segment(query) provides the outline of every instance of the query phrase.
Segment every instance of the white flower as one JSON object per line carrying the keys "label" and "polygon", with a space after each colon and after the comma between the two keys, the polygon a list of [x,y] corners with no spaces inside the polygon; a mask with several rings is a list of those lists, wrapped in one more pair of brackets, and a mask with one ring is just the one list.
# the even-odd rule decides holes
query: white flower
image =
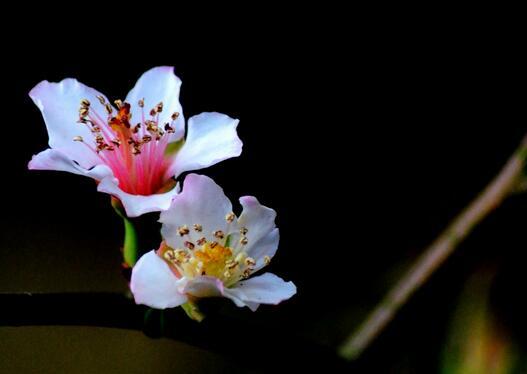
{"label": "white flower", "polygon": [[242,144],[236,133],[238,121],[220,113],[203,113],[189,118],[186,139],[184,118],[179,100],[180,80],[174,73],[172,67],[156,67],[144,73],[123,102],[116,100],[114,108],[105,96],[73,79],[65,79],[59,83],[41,82],[31,90],[29,95],[42,112],[48,131],[50,148],[34,156],[28,165],[29,169],[54,170],[65,171],[94,178],[98,182],[98,190],[115,196],[121,200],[128,216],[133,217],[149,212],[167,209],[172,199],[179,191],[173,179],[183,172],[207,167],[226,159],[241,155]]}
{"label": "white flower", "polygon": [[238,218],[232,211],[232,205],[219,186],[209,177],[191,174],[185,178],[183,191],[175,197],[170,208],[161,213],[162,233],[165,241],[157,252],[151,251],[141,257],[133,269],[131,280],[131,289],[137,303],[160,309],[175,307],[186,302],[189,296],[198,298],[214,296],[221,296],[229,298],[239,307],[246,306],[255,311],[260,304],[276,304],[296,294],[296,286],[291,282],[286,282],[274,274],[268,273],[249,278],[255,272],[267,265],[276,252],[279,240],[279,232],[274,223],[276,215],[275,211],[261,205],[253,196],[246,196],[239,199],[244,211]]}

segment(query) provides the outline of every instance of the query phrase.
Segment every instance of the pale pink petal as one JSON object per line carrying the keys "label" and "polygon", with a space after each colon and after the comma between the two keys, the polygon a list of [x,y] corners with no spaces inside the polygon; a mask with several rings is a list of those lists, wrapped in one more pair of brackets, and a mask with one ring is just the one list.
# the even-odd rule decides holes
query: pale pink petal
{"label": "pale pink petal", "polygon": [[136,195],[125,192],[118,186],[118,179],[111,177],[109,177],[102,180],[97,187],[98,191],[107,193],[119,198],[126,211],[127,217],[136,217],[146,213],[166,210],[169,208],[172,200],[179,192],[179,184],[169,191],[164,193],[148,195]]}
{"label": "pale pink petal", "polygon": [[225,288],[223,292],[224,296],[229,298],[239,306],[248,306],[253,312],[257,308],[259,304],[277,304],[284,300],[288,299],[296,293],[296,286],[291,282],[286,282],[279,277],[271,273],[264,273],[264,274],[241,281],[231,288]]}
{"label": "pale pink petal", "polygon": [[90,169],[85,169],[72,160],[59,149],[47,149],[32,157],[32,158],[27,167],[32,170],[49,170],[64,171],[76,174],[90,177],[96,180],[101,180],[107,177],[113,177],[113,173],[109,167],[105,165],[97,165]]}
{"label": "pale pink petal", "polygon": [[188,240],[188,237],[181,237],[178,233],[178,228],[185,225],[192,229],[194,224],[198,224],[202,226],[202,232],[198,233],[191,230],[190,236],[191,240],[196,240],[202,236],[211,241],[213,240],[212,233],[217,230],[221,230],[226,233],[228,228],[225,216],[232,211],[232,204],[226,196],[223,191],[211,178],[202,175],[190,174],[185,179],[183,185],[183,191],[173,199],[172,204],[169,209],[161,213],[159,221],[163,224],[161,230],[162,234],[168,245],[174,248],[182,248],[184,241]]}
{"label": "pale pink petal", "polygon": [[177,154],[173,164],[167,173],[170,176],[177,176],[186,171],[196,170],[208,167],[226,159],[239,156],[242,150],[242,143],[237,134],[236,129],[239,121],[221,113],[207,112],[191,117],[188,122],[188,129],[186,139],[184,144]]}
{"label": "pale pink petal", "polygon": [[238,220],[238,224],[248,230],[246,235],[248,242],[245,249],[249,256],[253,257],[256,261],[255,271],[259,269],[265,265],[264,256],[274,257],[279,243],[279,231],[275,224],[276,212],[272,209],[261,205],[255,197],[251,196],[243,196],[239,200],[243,208],[243,210]]}
{"label": "pale pink petal", "polygon": [[175,111],[181,114],[173,124],[175,131],[170,137],[171,142],[180,138],[184,135],[184,118],[181,106],[179,100],[181,81],[174,73],[174,68],[169,66],[162,66],[150,69],[141,76],[134,87],[129,93],[126,98],[126,102],[131,103],[132,122],[141,122],[142,116],[141,108],[137,105],[139,100],[144,99],[144,106],[145,116],[148,118],[150,110],[155,107],[158,103],[163,102],[163,110],[159,115],[159,123],[162,127],[166,123],[172,123],[171,116]]}
{"label": "pale pink petal", "polygon": [[105,118],[106,113],[96,96],[102,94],[97,91],[80,83],[76,79],[67,78],[58,83],[51,83],[47,81],[42,81],[31,90],[29,95],[42,113],[48,131],[50,147],[59,149],[71,159],[86,168],[102,163],[101,159],[93,152],[88,149],[84,143],[72,141],[75,136],[81,136],[87,141],[92,141],[93,135],[86,125],[78,124],[80,103],[82,99],[88,99],[91,103],[90,112],[99,114]]}
{"label": "pale pink petal", "polygon": [[163,260],[152,250],[141,257],[132,270],[130,287],[136,303],[146,305],[153,308],[162,309],[175,307],[187,302],[187,297],[179,289],[183,287],[182,282],[187,281],[183,278],[179,279],[174,275],[165,261]]}
{"label": "pale pink petal", "polygon": [[224,286],[221,280],[215,277],[209,276],[201,276],[188,280],[182,290],[186,294],[188,294],[197,297],[218,297],[223,296]]}

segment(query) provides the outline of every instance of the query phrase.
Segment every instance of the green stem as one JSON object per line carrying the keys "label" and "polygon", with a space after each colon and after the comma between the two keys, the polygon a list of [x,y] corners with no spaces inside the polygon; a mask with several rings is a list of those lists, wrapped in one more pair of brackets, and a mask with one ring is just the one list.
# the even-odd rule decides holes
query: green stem
{"label": "green stem", "polygon": [[393,287],[359,327],[342,345],[339,350],[340,355],[349,360],[357,358],[372,342],[390,322],[402,305],[404,305],[415,291],[426,282],[433,273],[454,251],[458,246],[482,220],[502,203],[504,199],[515,192],[525,175],[527,163],[527,134],[517,149],[499,173],[474,201],[456,217],[440,236],[430,245],[403,276]]}
{"label": "green stem", "polygon": [[189,299],[187,302],[181,305],[182,309],[185,311],[189,318],[190,318],[198,322],[201,322],[205,317],[205,316],[200,310],[198,307],[196,302]]}
{"label": "green stem", "polygon": [[112,206],[118,215],[123,219],[124,227],[124,232],[123,255],[124,261],[129,267],[133,267],[137,261],[138,253],[137,233],[133,224],[127,216],[123,206],[119,199],[112,197],[111,202]]}

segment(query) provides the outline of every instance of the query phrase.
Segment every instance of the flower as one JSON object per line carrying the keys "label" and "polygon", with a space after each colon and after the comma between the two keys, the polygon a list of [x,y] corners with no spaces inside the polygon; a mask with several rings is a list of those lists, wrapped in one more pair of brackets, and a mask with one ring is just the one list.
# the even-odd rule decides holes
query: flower
{"label": "flower", "polygon": [[128,216],[133,217],[149,212],[167,209],[172,199],[179,191],[174,179],[183,172],[207,167],[226,159],[241,155],[242,143],[237,135],[236,128],[239,121],[226,115],[214,112],[203,113],[189,118],[186,136],[184,119],[179,99],[181,80],[174,74],[173,67],[156,67],[144,73],[124,101],[116,100],[113,106],[104,95],[74,79],[64,79],[59,83],[41,82],[30,91],[30,96],[41,111],[48,131],[50,148],[34,156],[28,165],[29,169],[65,171],[94,178],[98,183],[98,190],[112,195],[120,199]]}
{"label": "flower", "polygon": [[183,192],[175,197],[170,208],[161,213],[162,233],[165,241],[157,251],[151,251],[142,256],[132,270],[131,287],[136,303],[160,309],[179,306],[189,299],[216,296],[228,297],[239,307],[247,306],[254,311],[261,304],[276,304],[296,294],[296,286],[291,282],[287,282],[272,273],[267,273],[249,278],[253,273],[258,271],[268,264],[276,252],[279,240],[279,232],[274,223],[276,215],[275,211],[260,204],[255,197],[247,196],[239,198],[244,211],[238,218],[232,211],[232,205],[219,186],[211,179],[205,176],[190,174],[185,178]]}

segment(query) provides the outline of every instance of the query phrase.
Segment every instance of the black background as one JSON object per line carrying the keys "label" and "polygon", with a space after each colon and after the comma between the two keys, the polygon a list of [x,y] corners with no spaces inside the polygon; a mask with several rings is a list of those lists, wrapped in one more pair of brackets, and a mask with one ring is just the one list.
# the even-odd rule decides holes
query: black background
{"label": "black background", "polygon": [[[277,14],[256,25],[263,28],[253,34],[250,19],[227,30],[221,24],[202,34],[200,17],[188,29],[166,26],[141,37],[121,32],[107,34],[88,24],[62,26],[58,19],[47,23],[49,35],[37,27],[33,32],[8,41],[2,82],[3,142],[0,148],[2,164],[2,201],[0,243],[0,292],[124,291],[127,286],[119,271],[121,223],[111,210],[108,195],[97,193],[92,180],[64,173],[28,171],[26,166],[32,155],[47,147],[47,135],[40,113],[27,96],[28,91],[41,80],[57,81],[72,76],[113,98],[124,98],[141,73],[154,66],[173,65],[183,82],[181,100],[186,117],[205,111],[218,111],[240,119],[239,134],[244,143],[243,155],[198,172],[214,177],[232,200],[249,193],[277,211],[281,237],[280,249],[270,270],[297,284],[298,295],[277,307],[263,307],[256,313],[225,306],[237,318],[256,321],[257,325],[279,327],[276,339],[286,337],[334,348],[358,323],[411,261],[499,170],[527,130],[524,117],[524,63],[515,24],[497,25],[493,18],[486,18],[476,25],[444,19],[411,23],[372,18],[370,22],[354,23],[359,16],[322,25],[319,18],[301,19],[299,27],[289,22],[296,14]],[[518,344],[526,344],[527,330],[524,320],[525,213],[527,206],[525,196],[515,196],[485,221],[405,307],[386,331],[351,369],[369,372],[434,372],[439,364],[450,318],[464,283],[476,269],[490,266],[498,272],[492,296],[503,326]],[[141,239],[146,251],[159,241],[154,214],[140,220],[145,233]],[[258,330],[246,337],[249,343],[258,340]],[[256,353],[272,357],[272,345],[267,352]]]}

